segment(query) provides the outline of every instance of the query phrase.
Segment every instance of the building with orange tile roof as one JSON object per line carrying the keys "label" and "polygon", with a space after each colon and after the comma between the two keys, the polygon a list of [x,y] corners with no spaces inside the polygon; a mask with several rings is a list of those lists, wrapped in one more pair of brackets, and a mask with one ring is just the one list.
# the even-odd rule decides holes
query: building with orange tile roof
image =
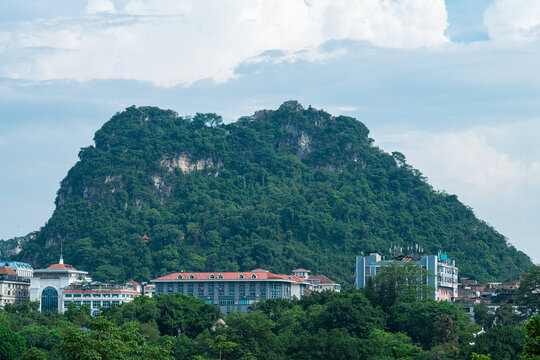
{"label": "building with orange tile roof", "polygon": [[340,292],[341,288],[340,284],[337,283],[324,275],[309,275],[310,271],[299,267],[299,269],[292,270],[294,274],[304,280],[310,283],[309,290],[312,291],[320,291],[329,290],[337,292]]}
{"label": "building with orange tile roof", "polygon": [[3,308],[7,304],[16,304],[21,303],[29,299],[29,292],[30,280],[17,274],[15,270],[8,266],[2,266],[0,269],[0,308]]}
{"label": "building with orange tile roof", "polygon": [[174,293],[178,292],[205,300],[209,304],[213,304],[219,307],[224,314],[234,311],[248,311],[249,306],[259,301],[274,298],[283,298],[287,299],[300,298],[306,294],[309,283],[295,275],[285,275],[275,274],[263,269],[257,269],[247,272],[178,272],[152,280],[156,287],[156,295]]}

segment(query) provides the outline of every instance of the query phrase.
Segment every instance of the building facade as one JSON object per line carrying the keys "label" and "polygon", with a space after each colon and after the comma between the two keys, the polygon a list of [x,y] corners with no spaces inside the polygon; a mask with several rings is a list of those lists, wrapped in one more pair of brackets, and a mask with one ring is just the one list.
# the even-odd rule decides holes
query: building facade
{"label": "building facade", "polygon": [[13,269],[16,273],[19,276],[25,278],[29,278],[33,277],[33,268],[30,264],[22,262],[14,261],[8,261],[0,260],[0,267],[9,267]]}
{"label": "building facade", "polygon": [[401,256],[390,259],[386,259],[379,253],[373,252],[366,256],[356,256],[356,288],[359,289],[366,285],[369,277],[374,277],[381,272],[381,267],[389,263],[394,262],[400,263],[411,262],[415,263],[421,266],[435,276],[428,278],[428,284],[433,286],[434,290],[432,296],[435,300],[442,301],[451,301],[458,296],[458,269],[455,265],[455,260],[448,258],[447,255],[440,253],[437,255],[421,255],[409,257],[405,256]]}
{"label": "building facade", "polygon": [[150,281],[156,285],[156,295],[173,293],[178,292],[204,300],[209,304],[213,304],[219,307],[222,313],[226,314],[232,311],[248,311],[249,306],[259,301],[274,298],[283,298],[287,299],[300,298],[306,294],[309,283],[295,275],[277,275],[263,269],[257,269],[249,272],[186,272],[170,274]]}
{"label": "building facade", "polygon": [[11,267],[3,266],[0,269],[0,308],[3,308],[7,304],[18,304],[30,299],[29,294],[30,280],[27,278],[19,276]]}
{"label": "building facade", "polygon": [[74,303],[78,308],[82,305],[86,305],[91,308],[91,314],[94,316],[99,315],[103,309],[121,305],[121,304],[133,301],[134,299],[142,294],[141,284],[133,281],[129,281],[122,284],[104,283],[95,281],[87,284],[72,283],[63,288],[61,302],[63,307],[62,311],[67,311],[69,303]]}
{"label": "building facade", "polygon": [[40,311],[57,311],[62,312],[65,310],[62,302],[62,293],[65,288],[72,284],[79,284],[88,283],[92,281],[87,272],[75,269],[72,265],[64,264],[61,257],[58,264],[54,264],[45,269],[38,269],[34,270],[34,275],[30,282],[30,300],[40,302]]}
{"label": "building facade", "polygon": [[340,284],[337,283],[324,275],[309,275],[310,271],[302,268],[293,270],[293,274],[304,280],[310,284],[308,289],[311,291],[320,291],[329,290],[337,292],[340,292],[341,288]]}

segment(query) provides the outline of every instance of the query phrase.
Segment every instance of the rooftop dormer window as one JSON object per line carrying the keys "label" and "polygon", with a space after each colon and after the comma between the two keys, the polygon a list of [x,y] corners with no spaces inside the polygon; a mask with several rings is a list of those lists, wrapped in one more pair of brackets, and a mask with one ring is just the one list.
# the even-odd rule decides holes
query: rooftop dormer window
{"label": "rooftop dormer window", "polygon": [[245,275],[242,274],[238,275],[239,280],[240,279],[243,279],[245,277],[243,276]]}
{"label": "rooftop dormer window", "polygon": [[190,273],[189,279],[195,279],[195,275],[191,274]]}
{"label": "rooftop dormer window", "polygon": [[177,279],[183,279],[183,277],[180,273],[177,277]]}
{"label": "rooftop dormer window", "polygon": [[219,274],[218,277],[219,279],[223,279],[224,278],[223,274]]}
{"label": "rooftop dormer window", "polygon": [[209,277],[210,279],[214,279],[215,277],[214,273],[213,275],[212,273]]}
{"label": "rooftop dormer window", "polygon": [[251,277],[252,279],[256,279],[257,277],[257,275],[256,274],[252,274]]}

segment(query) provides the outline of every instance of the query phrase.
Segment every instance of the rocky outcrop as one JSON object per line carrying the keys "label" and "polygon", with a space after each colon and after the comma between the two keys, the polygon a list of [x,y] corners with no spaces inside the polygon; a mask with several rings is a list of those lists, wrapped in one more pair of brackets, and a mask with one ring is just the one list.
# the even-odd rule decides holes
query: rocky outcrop
{"label": "rocky outcrop", "polygon": [[189,173],[193,171],[199,171],[203,170],[207,168],[218,167],[218,168],[223,165],[220,163],[215,163],[212,159],[208,158],[201,159],[197,160],[192,160],[191,156],[185,154],[170,158],[164,158],[161,160],[161,164],[167,167],[170,173],[176,168],[180,168],[184,173]]}

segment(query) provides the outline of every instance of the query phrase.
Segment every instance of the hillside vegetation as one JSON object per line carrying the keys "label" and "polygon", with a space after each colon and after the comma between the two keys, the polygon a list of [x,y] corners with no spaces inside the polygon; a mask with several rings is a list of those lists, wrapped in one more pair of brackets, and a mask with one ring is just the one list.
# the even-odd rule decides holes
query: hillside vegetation
{"label": "hillside vegetation", "polygon": [[353,283],[355,256],[364,251],[376,250],[386,253],[391,243],[405,246],[413,242],[422,244],[427,254],[443,250],[456,260],[461,276],[473,276],[480,280],[516,278],[531,265],[530,258],[507,243],[505,237],[476,217],[471,209],[459,202],[456,196],[434,191],[419,171],[410,167],[401,153],[389,154],[374,146],[366,125],[351,117],[337,116],[289,101],[276,110],[264,110],[225,125],[217,114],[198,114],[191,118],[178,116],[176,112],[152,107],[131,107],[113,116],[95,135],[95,145],[80,149],[78,161],[62,182],[56,198],[56,209],[47,224],[25,243],[17,258],[39,267],[58,261],[61,245],[67,262],[88,271],[98,280],[115,279],[147,280],[169,272],[213,270],[232,271],[261,267],[276,272],[287,272],[299,266],[330,276],[348,286]]}

